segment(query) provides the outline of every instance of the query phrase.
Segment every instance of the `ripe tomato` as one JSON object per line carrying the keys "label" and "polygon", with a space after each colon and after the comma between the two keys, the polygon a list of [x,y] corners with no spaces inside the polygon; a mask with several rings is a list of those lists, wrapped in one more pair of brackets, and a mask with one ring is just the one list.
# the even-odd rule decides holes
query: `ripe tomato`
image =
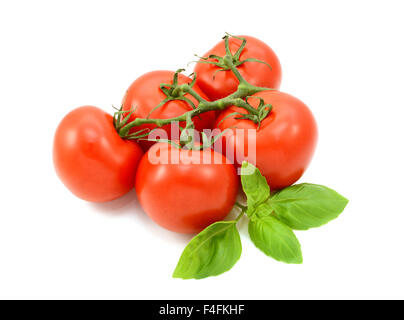
{"label": "ripe tomato", "polygon": [[[145,74],[134,81],[127,91],[123,103],[123,111],[135,110],[132,114],[129,121],[132,121],[137,118],[147,118],[164,119],[176,117],[181,115],[188,111],[192,110],[192,106],[188,103],[184,101],[178,100],[169,101],[160,107],[152,111],[155,107],[159,105],[166,97],[159,87],[161,83],[172,84],[175,72],[169,71],[154,71]],[[215,112],[209,112],[193,118],[196,130],[201,131],[206,128],[212,128],[215,118]],[[182,74],[178,74],[178,84],[190,83],[192,79]],[[132,129],[131,132],[135,132],[145,128],[152,129],[157,127],[153,124],[145,124]],[[167,133],[169,138],[178,139],[178,137],[172,136],[170,124],[162,127]],[[145,151],[154,143],[147,141],[139,141],[140,144]],[[193,88],[203,99],[208,99],[200,89],[195,84]],[[185,97],[191,100],[197,108],[198,103],[196,99],[187,93]],[[185,127],[185,123],[180,123],[180,126]]]}
{"label": "ripe tomato", "polygon": [[[271,66],[271,68],[262,63],[256,62],[246,62],[237,67],[237,68],[245,80],[252,85],[269,88],[278,89],[281,81],[281,68],[279,60],[271,48],[261,41],[255,38],[248,36],[238,36],[247,39],[246,45],[240,56],[240,61],[250,58],[255,58],[265,62]],[[194,70],[197,76],[196,83],[212,101],[225,97],[236,91],[239,83],[237,79],[230,70],[217,72],[220,68],[211,64],[197,63]],[[203,56],[215,55],[223,57],[226,54],[224,41],[221,41]],[[232,53],[234,55],[243,41],[235,38],[229,38],[229,46]]]}
{"label": "ripe tomato", "polygon": [[[212,223],[222,219],[230,212],[235,201],[238,187],[238,181],[234,165],[225,162],[226,160],[221,154],[209,149],[201,151],[180,150],[167,143],[157,143],[151,147],[143,157],[138,168],[135,186],[140,204],[151,219],[166,229],[182,233],[197,233]],[[219,161],[202,162],[205,157],[216,157]],[[169,159],[164,163],[159,163],[157,159]]]}
{"label": "ripe tomato", "polygon": [[[246,113],[245,109],[232,106],[220,114],[217,120],[217,128],[223,130],[227,129],[222,138],[223,145],[228,148],[239,165],[244,159],[255,164],[267,180],[272,189],[279,189],[291,185],[300,178],[308,166],[314,152],[317,140],[317,126],[314,118],[310,110],[304,103],[290,95],[277,91],[264,91],[253,95],[263,98],[266,104],[271,104],[273,108],[269,115],[262,121],[259,130],[255,123],[249,120],[236,120],[237,116],[228,116],[234,112]],[[248,144],[256,142],[256,156],[248,156]],[[248,135],[248,130],[243,130],[238,136],[236,129],[251,129],[256,130],[256,134]],[[247,101],[256,108],[260,100],[251,98]]]}
{"label": "ripe tomato", "polygon": [[59,177],[69,190],[78,197],[88,201],[103,202],[115,199],[127,193],[134,185],[136,169],[142,155],[141,149],[135,142],[122,140],[114,128],[112,116],[93,106],[85,106],[76,109],[66,115],[57,128],[54,139],[53,154],[54,166]]}

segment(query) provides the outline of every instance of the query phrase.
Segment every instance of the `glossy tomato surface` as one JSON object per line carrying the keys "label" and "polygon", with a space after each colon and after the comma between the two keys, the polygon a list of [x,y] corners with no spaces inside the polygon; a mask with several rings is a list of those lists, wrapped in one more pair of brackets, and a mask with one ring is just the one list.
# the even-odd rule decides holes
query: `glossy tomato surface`
{"label": "glossy tomato surface", "polygon": [[54,138],[53,155],[54,166],[59,177],[68,189],[79,198],[94,202],[103,202],[115,199],[123,195],[134,187],[136,169],[142,155],[141,149],[135,142],[122,140],[114,129],[112,116],[100,109],[92,106],[85,106],[76,109],[66,115],[59,125]]}
{"label": "glossy tomato surface", "polygon": [[[188,111],[192,110],[192,106],[187,102],[179,100],[170,101],[154,110],[153,109],[161,103],[166,97],[160,87],[161,83],[172,84],[174,75],[174,71],[153,71],[143,75],[133,82],[127,91],[123,103],[123,110],[134,110],[130,118],[131,121],[137,118],[145,118],[166,119],[176,117],[181,115]],[[212,128],[215,120],[215,112],[208,112],[193,118],[196,130],[201,131],[206,128]],[[174,130],[177,132],[172,132],[170,124],[162,127],[167,133],[169,138],[175,140],[179,138],[179,131],[177,126]],[[178,83],[181,84],[189,83],[193,80],[183,74],[179,74]],[[152,129],[157,127],[153,124],[146,124],[133,128],[131,132],[138,131],[145,128]],[[152,142],[140,141],[140,144],[145,151],[153,144]],[[208,99],[205,94],[201,91],[197,85],[193,85],[193,89],[203,98]],[[199,102],[190,95],[186,93],[185,97],[191,100],[197,108]],[[184,127],[186,124],[181,122],[180,125]]]}
{"label": "glossy tomato surface", "polygon": [[[221,154],[209,149],[201,151],[180,150],[166,143],[158,143],[151,147],[140,162],[136,178],[136,191],[141,205],[145,211],[156,223],[169,230],[181,233],[197,233],[212,223],[223,219],[231,210],[234,204],[238,188],[238,178],[233,164],[226,164],[225,159]],[[216,164],[206,160],[202,163],[203,159],[216,159]],[[164,163],[161,159],[169,159]]]}
{"label": "glossy tomato surface", "polygon": [[[224,153],[228,147],[228,156],[234,159],[239,166],[245,160],[255,164],[266,178],[272,189],[280,189],[290,185],[297,181],[308,167],[314,153],[318,135],[316,122],[309,108],[302,102],[293,96],[277,91],[265,91],[253,95],[263,98],[266,104],[271,104],[273,108],[269,115],[263,120],[259,129],[257,131],[257,124],[249,120],[238,120],[236,116],[228,116],[234,112],[246,113],[244,109],[233,106],[222,112],[217,119],[217,127],[222,130],[228,129],[222,139]],[[258,104],[258,99],[251,98],[247,101],[256,108]],[[249,146],[256,151],[249,154]],[[251,129],[250,134],[244,129]],[[251,147],[255,144],[255,148]]]}
{"label": "glossy tomato surface", "polygon": [[[271,66],[271,68],[262,63],[256,62],[246,62],[237,67],[244,79],[251,84],[257,86],[278,89],[281,82],[281,66],[278,58],[272,49],[263,42],[255,38],[248,36],[239,36],[247,39],[246,45],[240,56],[240,61],[250,58],[254,58],[265,62]],[[211,100],[216,100],[227,96],[236,91],[239,83],[238,80],[230,70],[217,72],[220,68],[211,64],[197,63],[194,70],[197,76],[196,84],[200,87]],[[207,57],[212,54],[223,57],[226,54],[224,41],[221,41],[203,56]],[[230,38],[229,43],[232,54],[236,53],[242,42],[241,40],[234,38]]]}

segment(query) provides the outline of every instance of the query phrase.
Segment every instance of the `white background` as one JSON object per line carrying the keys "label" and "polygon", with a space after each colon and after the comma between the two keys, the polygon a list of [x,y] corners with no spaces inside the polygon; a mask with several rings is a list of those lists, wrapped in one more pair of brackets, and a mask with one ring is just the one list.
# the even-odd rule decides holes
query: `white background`
{"label": "white background", "polygon": [[[0,298],[63,298],[184,299],[381,298],[404,298],[403,202],[404,72],[404,25],[402,1],[149,1],[2,1],[0,5],[0,97],[1,115],[0,288]],[[225,32],[252,35],[268,43],[279,56],[283,69],[282,90],[302,99],[313,110],[319,125],[320,139],[314,160],[301,181],[324,184],[335,189],[351,200],[340,218],[319,229],[297,233],[303,248],[304,264],[296,266],[275,262],[256,249],[248,238],[245,222],[241,224],[243,251],[241,259],[231,271],[218,277],[197,281],[185,281],[171,278],[171,274],[182,251],[190,237],[172,233],[157,226],[139,208],[133,192],[121,199],[104,205],[87,203],[72,196],[55,175],[51,155],[53,134],[58,123],[64,115],[75,107],[91,104],[112,112],[112,104],[119,105],[125,91],[131,82],[147,71],[162,69],[175,70],[193,59],[193,53],[203,54],[223,36]]]}

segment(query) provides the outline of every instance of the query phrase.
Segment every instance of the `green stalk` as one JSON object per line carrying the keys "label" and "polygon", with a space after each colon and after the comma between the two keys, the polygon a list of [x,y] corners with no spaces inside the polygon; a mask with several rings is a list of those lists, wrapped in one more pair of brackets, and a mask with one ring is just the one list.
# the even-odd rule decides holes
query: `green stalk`
{"label": "green stalk", "polygon": [[167,96],[166,101],[178,99],[191,102],[188,98],[184,97],[185,93],[191,95],[194,99],[198,101],[198,106],[194,109],[187,112],[179,116],[167,119],[138,118],[116,129],[122,138],[128,137],[130,130],[135,127],[145,124],[154,124],[159,127],[175,122],[180,122],[185,121],[188,127],[192,126],[191,123],[193,118],[206,112],[218,110],[223,110],[232,105],[245,109],[248,114],[248,119],[259,125],[263,119],[260,118],[259,111],[250,105],[245,98],[259,92],[274,89],[254,86],[246,81],[238,70],[236,65],[241,52],[245,45],[245,40],[235,55],[231,54],[229,46],[228,35],[225,38],[226,54],[220,63],[223,70],[230,70],[235,75],[239,82],[239,86],[235,92],[221,99],[214,101],[208,101],[201,97],[192,87],[195,82],[195,78],[190,84],[177,85],[178,73],[184,70],[179,69],[174,77],[173,85],[162,85]]}

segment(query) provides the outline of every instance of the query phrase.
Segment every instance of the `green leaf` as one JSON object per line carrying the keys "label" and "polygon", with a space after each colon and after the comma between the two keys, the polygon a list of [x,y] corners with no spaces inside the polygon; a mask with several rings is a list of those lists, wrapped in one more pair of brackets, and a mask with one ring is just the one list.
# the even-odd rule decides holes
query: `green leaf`
{"label": "green leaf", "polygon": [[290,228],[271,215],[260,215],[250,220],[248,227],[249,234],[251,239],[257,248],[258,248],[266,254],[276,260],[291,264],[301,264],[303,260],[300,244],[291,228]]}
{"label": "green leaf", "polygon": [[335,191],[324,186],[313,184],[304,183],[302,184],[294,185],[286,188],[274,194],[269,201],[270,204],[279,220],[295,230],[305,230],[323,225],[338,217],[349,201]]}
{"label": "green leaf", "polygon": [[251,164],[246,161],[243,161],[241,169],[241,177],[242,187],[247,197],[247,207],[248,205],[247,215],[251,216],[256,208],[262,203],[266,201],[269,197],[270,193],[270,189],[265,177],[262,176],[260,172],[255,166]]}
{"label": "green leaf", "polygon": [[210,225],[193,238],[184,250],[173,274],[173,278],[192,279],[200,279],[221,274],[231,269],[240,258],[242,249],[240,238],[236,225],[237,221],[221,221]]}

